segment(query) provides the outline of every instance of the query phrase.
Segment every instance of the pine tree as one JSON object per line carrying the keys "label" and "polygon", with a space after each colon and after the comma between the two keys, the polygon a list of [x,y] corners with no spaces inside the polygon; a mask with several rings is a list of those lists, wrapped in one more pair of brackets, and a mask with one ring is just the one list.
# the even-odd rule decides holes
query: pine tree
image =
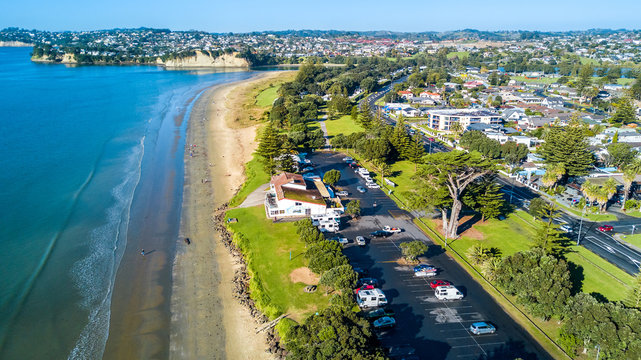
{"label": "pine tree", "polygon": [[368,102],[364,102],[362,106],[361,107],[359,115],[359,121],[360,125],[367,129],[372,128],[373,118],[370,106],[369,106]]}
{"label": "pine tree", "polygon": [[571,125],[564,128],[556,127],[551,128],[545,138],[545,142],[541,147],[540,152],[545,159],[546,164],[562,164],[566,174],[570,176],[576,176],[585,175],[594,162],[594,155],[589,151],[583,126]]}
{"label": "pine tree", "polygon": [[351,110],[351,114],[350,115],[353,121],[358,122],[358,107],[355,105],[354,105]]}
{"label": "pine tree", "polygon": [[617,105],[617,109],[614,115],[610,119],[610,123],[617,124],[622,124],[624,125],[636,121],[636,115],[634,107],[632,105],[631,100],[627,97],[623,97]]}
{"label": "pine tree", "polygon": [[612,139],[612,144],[618,143],[619,135],[618,131],[616,131],[615,134]]}
{"label": "pine tree", "polygon": [[256,152],[261,157],[266,171],[271,175],[273,174],[276,167],[276,158],[282,154],[281,141],[277,131],[276,131],[271,122],[265,128],[262,135]]}
{"label": "pine tree", "polygon": [[417,169],[417,165],[422,162],[422,158],[426,153],[423,144],[419,135],[413,136],[406,149],[406,158],[415,165],[415,172]]}
{"label": "pine tree", "polygon": [[408,159],[407,154],[407,150],[410,145],[410,139],[405,128],[404,118],[400,115],[395,127],[391,137],[390,141],[396,150],[399,155],[401,159]]}
{"label": "pine tree", "polygon": [[500,191],[501,186],[497,183],[493,182],[486,185],[483,193],[479,194],[478,201],[480,208],[479,210],[482,216],[482,222],[487,219],[491,219],[498,218],[504,205],[504,201],[502,193]]}
{"label": "pine tree", "polygon": [[563,251],[566,240],[564,236],[564,232],[560,230],[560,225],[553,222],[553,220],[556,216],[558,212],[558,208],[554,205],[547,203],[542,210],[542,217],[547,218],[547,222],[540,222],[533,239],[534,244],[533,247],[543,249],[547,255],[560,255]]}

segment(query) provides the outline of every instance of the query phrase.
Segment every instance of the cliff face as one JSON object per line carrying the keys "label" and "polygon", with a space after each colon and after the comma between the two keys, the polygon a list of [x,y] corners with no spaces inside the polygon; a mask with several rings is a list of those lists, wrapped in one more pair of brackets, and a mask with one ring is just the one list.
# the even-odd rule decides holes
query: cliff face
{"label": "cliff face", "polygon": [[0,41],[0,47],[31,47],[34,45],[32,44],[26,43],[19,41]]}
{"label": "cliff face", "polygon": [[157,64],[162,65],[168,68],[202,68],[225,67],[249,67],[250,65],[246,59],[236,57],[236,54],[225,54],[219,57],[213,57],[200,51],[196,51],[196,56],[187,57],[180,59],[171,59],[164,62],[160,59],[157,60]]}
{"label": "cliff face", "polygon": [[50,57],[47,55],[39,56],[41,57],[32,56],[31,59],[34,62],[53,63],[72,64],[76,64],[78,63],[76,59],[74,54],[69,53],[65,53],[60,57]]}

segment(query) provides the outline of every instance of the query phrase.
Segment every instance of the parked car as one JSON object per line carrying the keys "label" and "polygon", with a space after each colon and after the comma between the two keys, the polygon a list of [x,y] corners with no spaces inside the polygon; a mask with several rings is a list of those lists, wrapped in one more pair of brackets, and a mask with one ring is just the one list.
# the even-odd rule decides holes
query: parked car
{"label": "parked car", "polygon": [[385,316],[373,322],[373,328],[377,330],[381,330],[393,328],[396,324],[396,322],[394,318]]}
{"label": "parked car", "polygon": [[371,278],[365,277],[358,280],[357,283],[358,286],[367,285],[371,285],[375,287],[378,287],[378,280],[374,278]]}
{"label": "parked car", "polygon": [[349,240],[347,238],[340,236],[335,236],[329,239],[331,241],[336,241],[341,244],[345,244],[349,243]]}
{"label": "parked car", "polygon": [[471,325],[469,329],[471,330],[469,331],[475,335],[489,334],[492,334],[496,332],[496,328],[492,325],[486,322],[476,322]]}
{"label": "parked car", "polygon": [[359,291],[356,295],[356,301],[360,308],[378,307],[387,305],[388,302],[382,290],[376,288],[371,290],[363,290]]}
{"label": "parked car", "polygon": [[432,289],[434,289],[440,286],[446,286],[453,285],[449,282],[444,280],[434,280],[429,283],[429,284]]}
{"label": "parked car", "polygon": [[560,225],[560,229],[568,233],[574,232],[573,231],[573,227],[566,223]]}
{"label": "parked car", "polygon": [[388,232],[383,230],[378,230],[371,233],[370,232],[370,236],[375,237],[387,237],[391,235],[392,234]]}
{"label": "parked car", "polygon": [[368,320],[373,321],[383,317],[393,317],[395,316],[395,312],[391,309],[387,307],[385,308],[381,308],[374,310],[368,312],[363,315],[364,318]]}
{"label": "parked car", "polygon": [[354,161],[353,160],[353,158],[349,157],[344,157],[342,160],[346,162]]}
{"label": "parked car", "polygon": [[393,233],[400,233],[404,230],[403,229],[396,227],[385,226],[383,229],[385,231]]}
{"label": "parked car", "polygon": [[358,191],[361,193],[365,193],[367,190],[362,186],[358,186],[357,188],[357,192]]}
{"label": "parked car", "polygon": [[599,226],[598,229],[599,231],[606,232],[613,231],[613,226],[609,225],[601,225],[603,226]]}
{"label": "parked car", "polygon": [[381,187],[377,184],[373,182],[370,182],[366,184],[367,188],[373,189],[377,189]]}
{"label": "parked car", "polygon": [[358,236],[357,235],[356,240],[357,245],[361,246],[365,246],[366,244],[366,239],[362,236]]}
{"label": "parked car", "polygon": [[344,191],[344,190],[342,191],[338,191],[336,194],[336,195],[341,196],[347,196],[349,195],[348,191]]}
{"label": "parked car", "polygon": [[450,285],[448,286],[440,286],[435,289],[435,297],[440,300],[459,300],[464,298],[464,295],[455,287]]}
{"label": "parked car", "polygon": [[436,268],[430,265],[425,264],[421,264],[417,266],[416,265],[413,269],[414,273],[415,276],[420,277],[425,277],[436,276],[437,272]]}
{"label": "parked car", "polygon": [[368,284],[363,284],[355,289],[354,292],[356,294],[358,294],[359,291],[366,290],[372,290],[376,288],[374,285]]}

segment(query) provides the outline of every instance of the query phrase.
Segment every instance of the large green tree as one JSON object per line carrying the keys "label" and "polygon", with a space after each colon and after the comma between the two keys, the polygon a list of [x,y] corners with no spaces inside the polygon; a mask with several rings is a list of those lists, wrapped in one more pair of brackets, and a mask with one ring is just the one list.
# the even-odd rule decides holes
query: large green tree
{"label": "large green tree", "polygon": [[625,125],[636,121],[636,113],[635,109],[632,104],[631,100],[627,97],[623,97],[615,104],[616,108],[616,112],[610,119],[610,123],[617,124],[621,124]]}
{"label": "large green tree", "polygon": [[319,284],[335,290],[347,291],[348,292],[356,286],[356,282],[358,278],[357,273],[353,269],[351,265],[347,264],[335,267],[323,273],[319,281]]}
{"label": "large green tree", "polygon": [[[443,218],[444,225],[447,229],[446,236],[455,239],[458,235],[459,216],[462,208],[462,196],[467,187],[479,177],[493,173],[495,170],[495,164],[491,161],[485,158],[478,152],[467,152],[455,150],[450,152],[436,153],[425,156],[424,163],[419,169],[416,176],[419,182],[419,186],[429,186],[435,189],[446,189],[451,201],[451,206],[449,217]],[[426,200],[427,204],[433,200]],[[423,192],[424,195],[433,195]]]}
{"label": "large green tree", "polygon": [[610,166],[614,166],[619,169],[623,169],[629,165],[637,157],[638,153],[637,151],[633,149],[631,145],[627,143],[613,143],[607,147],[608,155],[609,155],[606,160],[606,165]]}
{"label": "large green tree", "polygon": [[463,201],[465,205],[482,214],[481,221],[483,222],[487,219],[493,219],[498,218],[505,204],[501,190],[500,192],[501,186],[494,181],[494,176],[484,176],[478,181],[471,184],[468,188],[463,197]]}
{"label": "large green tree", "polygon": [[276,159],[283,153],[282,146],[281,148],[283,142],[277,131],[270,122],[264,129],[257,148],[257,154],[260,156],[266,171],[271,175],[273,174],[277,164]]}
{"label": "large green tree", "polygon": [[428,250],[428,246],[422,241],[418,240],[408,242],[404,242],[399,245],[404,257],[409,261],[415,261],[419,256],[423,254]]}
{"label": "large green tree", "polygon": [[416,171],[418,164],[422,163],[422,160],[426,153],[425,149],[420,136],[416,133],[411,139],[406,149],[406,158],[415,165],[414,171]]}
{"label": "large green tree", "polygon": [[594,157],[588,146],[584,127],[575,123],[569,126],[563,127],[552,127],[544,138],[545,141],[540,149],[540,153],[545,159],[545,164],[562,164],[566,175],[571,176],[576,176],[585,175],[592,166],[594,162]]}
{"label": "large green tree", "polygon": [[559,256],[563,254],[568,244],[568,240],[565,236],[565,233],[560,229],[560,225],[553,222],[559,213],[558,207],[555,205],[547,203],[541,211],[541,216],[543,220],[538,222],[535,234],[533,238],[533,247],[542,249],[546,254],[550,255]]}
{"label": "large green tree", "polygon": [[340,171],[335,169],[331,169],[326,172],[323,177],[323,182],[333,186],[335,184],[339,181],[341,177],[341,173]]}

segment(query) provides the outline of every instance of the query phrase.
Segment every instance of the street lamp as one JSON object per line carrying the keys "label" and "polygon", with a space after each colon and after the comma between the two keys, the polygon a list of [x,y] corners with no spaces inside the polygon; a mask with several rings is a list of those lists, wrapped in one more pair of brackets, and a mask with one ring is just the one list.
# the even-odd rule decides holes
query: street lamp
{"label": "street lamp", "polygon": [[580,239],[582,227],[582,224],[585,213],[585,211],[587,204],[583,206],[582,215],[580,221],[580,225],[577,237],[577,241],[576,245],[579,246],[580,244]]}

